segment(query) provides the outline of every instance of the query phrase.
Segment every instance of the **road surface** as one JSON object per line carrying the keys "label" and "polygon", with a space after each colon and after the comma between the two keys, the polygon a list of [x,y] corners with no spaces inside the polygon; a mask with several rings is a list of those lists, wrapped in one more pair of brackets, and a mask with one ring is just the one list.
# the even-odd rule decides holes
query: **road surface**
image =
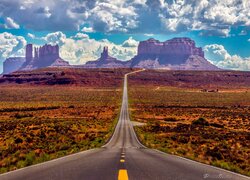
{"label": "road surface", "polygon": [[146,179],[154,180],[190,180],[213,179],[228,179],[232,180],[243,179],[250,179],[250,178],[224,170],[176,156],[166,154],[156,150],[146,148],[139,142],[133,129],[132,124],[129,118],[127,90],[127,76],[133,73],[125,74],[122,104],[119,120],[113,135],[109,142],[101,148],[85,151],[36,165],[17,170],[0,175],[0,180],[83,180],[106,180],[125,179],[148,180]]}

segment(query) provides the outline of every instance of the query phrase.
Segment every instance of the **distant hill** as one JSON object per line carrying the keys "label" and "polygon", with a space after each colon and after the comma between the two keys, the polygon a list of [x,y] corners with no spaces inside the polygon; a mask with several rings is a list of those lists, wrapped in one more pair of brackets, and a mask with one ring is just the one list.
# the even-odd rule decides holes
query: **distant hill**
{"label": "distant hill", "polygon": [[35,70],[27,71],[17,71],[10,74],[6,74],[0,77],[0,85],[11,85],[15,84],[26,85],[67,85],[88,86],[107,87],[114,86],[121,87],[121,79],[123,79],[124,74],[133,70],[131,69],[125,69],[115,68],[111,69],[107,68],[96,69],[90,68],[86,69],[82,68],[66,68],[50,67],[48,68],[43,68]]}
{"label": "distant hill", "polygon": [[148,85],[152,85],[152,87],[163,86],[167,87],[190,88],[196,88],[212,90],[220,89],[226,89],[230,90],[237,89],[250,89],[250,82],[249,80],[250,76],[250,72],[238,71],[203,71],[191,70],[187,71],[177,70],[167,70],[151,69],[136,74],[130,77],[129,80],[130,84],[142,85],[143,87],[146,83]]}
{"label": "distant hill", "polygon": [[[0,79],[0,85],[18,85],[16,84],[25,85],[66,85],[85,86],[107,87],[114,86],[121,87],[121,80],[124,76],[124,74],[135,70],[137,69],[125,68],[65,68],[51,67],[49,68],[45,68],[29,71],[19,71],[9,74],[3,75]],[[250,89],[250,83],[249,79],[250,75],[250,72],[230,71],[203,71],[192,70],[188,71],[176,70],[149,69],[131,76],[129,78],[129,82],[131,85],[135,84],[144,86],[145,84],[152,85],[152,87],[162,86],[169,87],[167,86],[182,88],[197,88],[210,90],[225,89],[233,90],[234,89]]]}

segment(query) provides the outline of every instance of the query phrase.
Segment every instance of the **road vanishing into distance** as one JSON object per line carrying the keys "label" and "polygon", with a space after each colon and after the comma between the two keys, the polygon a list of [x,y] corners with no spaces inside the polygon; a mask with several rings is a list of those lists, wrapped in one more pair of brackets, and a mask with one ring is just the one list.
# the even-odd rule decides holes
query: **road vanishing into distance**
{"label": "road vanishing into distance", "polygon": [[43,163],[27,167],[0,175],[0,180],[86,180],[113,180],[117,179],[122,180],[130,179],[139,180],[190,180],[213,179],[228,179],[233,180],[250,179],[250,178],[245,176],[214,167],[176,156],[163,153],[159,151],[147,148],[139,142],[129,118],[127,87],[127,79],[128,75],[138,72],[138,71],[126,74],[124,80],[124,84],[122,104],[119,120],[112,137],[107,144],[100,148],[85,151]]}

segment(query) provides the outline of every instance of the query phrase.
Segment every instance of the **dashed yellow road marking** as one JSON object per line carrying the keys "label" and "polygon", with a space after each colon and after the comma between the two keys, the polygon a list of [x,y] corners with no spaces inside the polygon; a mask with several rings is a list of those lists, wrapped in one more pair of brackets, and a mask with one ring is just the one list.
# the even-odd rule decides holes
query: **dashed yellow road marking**
{"label": "dashed yellow road marking", "polygon": [[125,155],[122,155],[121,158],[125,158]]}
{"label": "dashed yellow road marking", "polygon": [[121,159],[120,162],[125,162],[125,160],[123,159]]}
{"label": "dashed yellow road marking", "polygon": [[120,169],[119,172],[118,176],[118,180],[128,180],[128,174],[126,169]]}

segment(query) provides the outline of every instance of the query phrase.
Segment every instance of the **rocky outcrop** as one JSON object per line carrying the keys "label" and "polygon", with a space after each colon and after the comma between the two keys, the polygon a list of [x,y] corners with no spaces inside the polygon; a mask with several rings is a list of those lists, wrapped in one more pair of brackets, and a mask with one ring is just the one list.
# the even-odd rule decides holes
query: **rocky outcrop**
{"label": "rocky outcrop", "polygon": [[6,59],[3,64],[3,74],[7,74],[18,70],[32,70],[45,67],[70,67],[69,63],[61,58],[60,59],[59,52],[59,47],[57,44],[56,46],[48,45],[47,44],[41,47],[36,47],[34,48],[32,44],[28,44],[26,47],[25,51],[26,53],[25,57],[15,57]]}
{"label": "rocky outcrop", "polygon": [[[47,67],[54,66],[52,67],[61,66],[69,66],[69,63],[60,58],[59,53],[59,47],[57,44],[56,46],[48,45],[47,44],[41,47],[37,48],[36,46],[34,49],[32,44],[28,44],[26,47],[26,61],[23,65],[21,69],[22,70],[31,70],[39,68]],[[34,57],[33,54],[33,50],[34,52]]]}
{"label": "rocky outcrop", "polygon": [[11,58],[7,58],[3,63],[3,74],[6,74],[11,73],[15,71],[16,71],[21,68],[21,67],[25,61],[26,59],[23,57],[13,57]]}
{"label": "rocky outcrop", "polygon": [[130,66],[130,62],[126,61],[117,60],[116,58],[110,56],[108,52],[108,47],[104,47],[100,58],[94,61],[90,61],[86,63],[83,67],[86,68],[123,68],[128,67]]}
{"label": "rocky outcrop", "polygon": [[140,42],[138,48],[138,53],[131,61],[131,67],[144,68],[150,69],[153,68],[175,69],[186,70],[218,70],[218,68],[206,60],[202,48],[196,47],[195,42],[188,38],[174,38],[170,40],[164,41],[166,42],[161,42],[152,38],[148,40]]}
{"label": "rocky outcrop", "polygon": [[[151,38],[151,39],[139,43],[137,55],[129,61],[122,61],[110,56],[109,54],[108,47],[104,47],[102,52],[100,58],[94,61],[90,61],[83,65],[76,66],[74,67],[93,68],[134,68],[157,69],[184,70],[220,70],[217,67],[205,59],[203,50],[200,47],[196,47],[195,42],[189,38],[174,38],[170,40],[163,42]],[[10,65],[11,63],[7,61],[4,69],[7,69],[6,73],[11,72],[19,69],[22,70],[31,70],[39,68],[48,67],[70,67],[69,63],[60,58],[59,53],[59,49],[58,45],[54,46],[50,45],[45,45],[41,47],[37,48],[33,48],[33,44],[28,44],[26,47],[26,53],[25,62],[21,65],[21,61],[18,61],[17,65]],[[11,68],[8,66],[14,66]]]}

